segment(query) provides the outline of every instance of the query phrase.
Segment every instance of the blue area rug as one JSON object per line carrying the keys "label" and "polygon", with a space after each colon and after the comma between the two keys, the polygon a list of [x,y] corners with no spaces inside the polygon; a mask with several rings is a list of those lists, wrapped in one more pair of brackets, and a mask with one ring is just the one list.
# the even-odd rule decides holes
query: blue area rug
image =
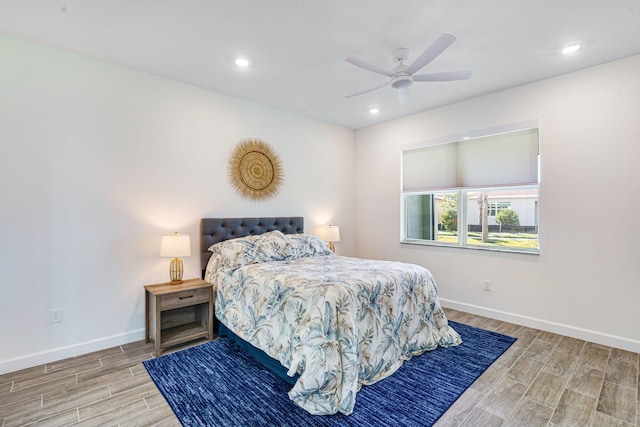
{"label": "blue area rug", "polygon": [[451,326],[463,337],[462,345],[446,349],[441,348],[410,359],[393,375],[370,386],[365,386],[357,394],[355,407],[352,415],[313,416],[289,400],[287,393],[292,386],[260,366],[251,356],[227,339],[223,338],[144,362],[145,367],[182,424],[188,426],[366,426],[374,425],[395,426],[429,426],[435,423],[467,388],[514,342],[514,338],[450,321]]}

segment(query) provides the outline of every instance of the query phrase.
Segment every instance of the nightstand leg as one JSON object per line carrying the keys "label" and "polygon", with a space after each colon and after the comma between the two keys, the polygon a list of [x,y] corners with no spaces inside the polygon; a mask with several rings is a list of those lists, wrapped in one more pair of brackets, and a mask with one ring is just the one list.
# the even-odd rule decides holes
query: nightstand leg
{"label": "nightstand leg", "polygon": [[213,339],[213,314],[212,305],[210,302],[207,306],[208,311],[207,316],[207,321],[208,339],[211,340]]}
{"label": "nightstand leg", "polygon": [[150,322],[149,301],[150,295],[148,291],[146,289],[145,292],[145,343],[149,343],[150,341]]}
{"label": "nightstand leg", "polygon": [[155,350],[156,354],[155,357],[160,357],[161,333],[161,314],[160,303],[156,297],[155,310],[155,339],[154,337],[155,345]]}

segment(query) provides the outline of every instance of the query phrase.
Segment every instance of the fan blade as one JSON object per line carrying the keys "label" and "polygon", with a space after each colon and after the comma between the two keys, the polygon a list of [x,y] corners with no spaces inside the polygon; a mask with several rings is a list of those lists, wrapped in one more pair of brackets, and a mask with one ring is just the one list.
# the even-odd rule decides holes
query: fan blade
{"label": "fan blade", "polygon": [[390,77],[394,77],[394,74],[379,67],[358,58],[352,57],[347,57],[345,61],[359,67],[372,72]]}
{"label": "fan blade", "polygon": [[428,47],[422,52],[406,70],[407,74],[411,75],[423,68],[448,48],[456,39],[456,37],[447,33],[443,33]]}
{"label": "fan blade", "polygon": [[415,75],[412,77],[414,82],[426,82],[447,81],[466,80],[472,75],[473,71],[471,70],[459,70],[461,71],[442,72],[432,73],[420,75]]}
{"label": "fan blade", "polygon": [[391,84],[391,81],[388,81],[365,90],[346,96],[345,98],[350,98],[364,94],[378,89],[387,86]]}
{"label": "fan blade", "polygon": [[397,90],[398,94],[398,100],[400,104],[400,105],[404,105],[409,102],[411,93],[410,92],[409,87],[405,87]]}

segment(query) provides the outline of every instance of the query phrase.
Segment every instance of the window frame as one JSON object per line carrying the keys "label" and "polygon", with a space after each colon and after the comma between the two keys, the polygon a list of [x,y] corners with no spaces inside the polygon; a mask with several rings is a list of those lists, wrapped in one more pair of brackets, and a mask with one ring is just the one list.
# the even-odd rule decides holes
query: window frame
{"label": "window frame", "polygon": [[[489,251],[539,255],[541,246],[541,238],[539,218],[540,200],[540,129],[537,120],[532,120],[499,127],[457,135],[428,142],[424,142],[403,147],[400,154],[401,158],[401,176],[400,191],[401,204],[400,244],[407,244]],[[403,184],[402,159],[405,151],[424,148],[434,145],[453,143],[510,132],[514,132],[535,128],[538,132],[538,168],[537,183],[496,185],[488,187],[470,188],[437,188],[421,190],[403,190]],[[537,248],[504,247],[488,246],[468,243],[468,203],[469,193],[488,191],[502,191],[512,189],[535,189],[537,193],[537,199],[535,205],[535,212],[537,236]],[[434,235],[432,240],[413,238],[408,238],[409,213],[407,209],[407,197],[418,195],[451,193],[457,192],[458,201],[457,206],[457,243],[439,242]],[[438,213],[432,213],[431,217],[432,223],[431,227],[437,231],[438,223]],[[498,202],[493,202],[496,206],[496,215],[499,211]]]}
{"label": "window frame", "polygon": [[[538,219],[539,201],[539,185],[528,185],[524,186],[517,186],[482,188],[471,188],[444,190],[440,189],[432,191],[414,192],[407,192],[402,194],[402,212],[403,214],[401,244],[407,244],[433,246],[502,252],[532,254],[536,255],[540,253],[540,235],[539,224],[536,225],[538,231],[537,248],[523,248],[512,246],[505,246],[503,247],[469,243],[469,224],[468,212],[469,206],[469,194],[472,193],[511,190],[520,190],[533,189],[537,190],[536,217]],[[435,199],[435,194],[444,194],[447,193],[457,193],[457,242],[445,242],[437,240],[438,224],[438,214],[432,210],[431,219],[431,229],[435,230],[431,240],[427,239],[413,238],[407,237],[409,220],[408,219],[409,212],[406,208],[407,201],[407,197],[423,195],[430,195]]]}

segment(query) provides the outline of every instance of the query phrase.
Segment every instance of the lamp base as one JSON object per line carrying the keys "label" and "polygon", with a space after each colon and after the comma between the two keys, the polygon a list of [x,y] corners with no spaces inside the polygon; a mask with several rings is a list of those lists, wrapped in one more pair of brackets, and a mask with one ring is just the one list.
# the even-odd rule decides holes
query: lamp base
{"label": "lamp base", "polygon": [[171,285],[175,285],[179,284],[183,282],[182,277],[183,279],[183,261],[179,258],[173,258],[170,264],[170,273]]}
{"label": "lamp base", "polygon": [[331,251],[335,253],[335,246],[333,242],[328,242],[328,246]]}

